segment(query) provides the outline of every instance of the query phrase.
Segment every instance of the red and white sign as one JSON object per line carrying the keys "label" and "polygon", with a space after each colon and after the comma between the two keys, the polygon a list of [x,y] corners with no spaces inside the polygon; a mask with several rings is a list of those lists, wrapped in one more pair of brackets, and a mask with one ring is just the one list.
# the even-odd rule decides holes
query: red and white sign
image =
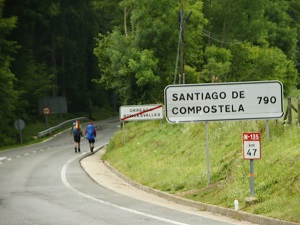
{"label": "red and white sign", "polygon": [[51,109],[48,107],[43,107],[42,109],[42,113],[45,115],[49,115],[51,113]]}
{"label": "red and white sign", "polygon": [[260,159],[261,157],[261,143],[260,136],[261,136],[259,132],[246,132],[244,133],[243,134],[243,158],[246,160],[256,159]]}
{"label": "red and white sign", "polygon": [[127,121],[146,120],[151,120],[162,119],[163,117],[163,106],[161,105],[127,105],[125,106],[121,106],[120,109],[120,120],[123,121]]}

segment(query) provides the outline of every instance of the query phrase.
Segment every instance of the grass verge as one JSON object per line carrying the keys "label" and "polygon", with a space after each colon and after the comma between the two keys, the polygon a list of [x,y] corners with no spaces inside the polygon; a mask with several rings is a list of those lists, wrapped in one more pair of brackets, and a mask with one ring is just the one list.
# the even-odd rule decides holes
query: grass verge
{"label": "grass verge", "polygon": [[[207,181],[206,142],[205,123],[173,124],[158,121],[132,122],[126,123],[126,141],[124,145],[124,130],[120,130],[110,141],[104,159],[128,177],[144,185],[193,200],[234,209],[234,199],[238,199],[240,203],[240,209],[247,212],[300,223],[300,175],[299,171],[300,165],[300,127],[296,125],[284,126],[282,121],[273,120],[269,121],[270,137],[267,141],[266,126],[266,121],[260,121],[237,121],[209,122],[208,128],[209,133],[210,185]],[[261,132],[262,142],[262,159],[254,161],[255,173],[255,197],[259,199],[257,203],[249,206],[245,204],[245,198],[250,196],[249,172],[250,168],[249,161],[242,158],[242,132]]]}

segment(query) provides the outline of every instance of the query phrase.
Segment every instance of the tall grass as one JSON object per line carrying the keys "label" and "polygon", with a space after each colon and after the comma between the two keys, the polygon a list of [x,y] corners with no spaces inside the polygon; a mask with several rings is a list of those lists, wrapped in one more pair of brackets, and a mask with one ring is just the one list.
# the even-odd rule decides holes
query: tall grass
{"label": "tall grass", "polygon": [[[168,124],[164,121],[131,122],[125,124],[126,136],[126,141],[124,145],[124,130],[122,129],[114,136],[108,146],[104,159],[108,160],[113,166],[129,177],[147,186],[197,201],[233,208],[233,202],[236,197],[240,202],[240,209],[248,212],[287,220],[300,222],[300,127],[295,125],[291,126],[284,126],[281,121],[269,120],[270,139],[267,141],[266,126],[266,121],[256,121],[239,121],[209,122],[208,126],[209,138],[208,142],[210,158],[210,184],[208,185],[206,154],[206,144],[205,123],[173,124]],[[242,154],[242,132],[261,132],[262,138],[262,159],[254,161],[255,175],[255,196],[259,202],[250,206],[245,205],[244,198],[250,196],[249,169],[250,170],[249,160],[244,160]]]}

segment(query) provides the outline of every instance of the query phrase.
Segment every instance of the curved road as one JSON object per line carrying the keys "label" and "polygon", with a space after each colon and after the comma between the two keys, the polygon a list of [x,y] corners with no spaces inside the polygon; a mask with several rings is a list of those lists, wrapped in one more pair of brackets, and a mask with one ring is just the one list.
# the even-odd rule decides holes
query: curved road
{"label": "curved road", "polygon": [[[200,216],[195,213],[184,212],[159,205],[118,193],[105,187],[97,183],[87,175],[80,165],[80,159],[89,153],[86,141],[82,140],[82,152],[75,154],[74,151],[73,142],[68,129],[45,142],[25,147],[12,149],[0,152],[0,225],[73,225],[142,225],[167,225],[171,224],[182,225],[217,225],[240,224],[250,224],[241,222],[219,219],[222,217],[211,218]],[[103,145],[107,143],[112,135],[118,130],[119,119],[109,119],[95,124],[102,126],[98,130],[96,144]]]}

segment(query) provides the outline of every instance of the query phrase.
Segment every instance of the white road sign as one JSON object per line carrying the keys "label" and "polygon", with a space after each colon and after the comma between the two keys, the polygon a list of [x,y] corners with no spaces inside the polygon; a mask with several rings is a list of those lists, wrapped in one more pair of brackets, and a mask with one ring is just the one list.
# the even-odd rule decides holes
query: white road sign
{"label": "white road sign", "polygon": [[163,109],[162,105],[127,105],[125,106],[121,106],[120,109],[120,120],[125,121],[148,120],[163,119]]}
{"label": "white road sign", "polygon": [[251,82],[216,83],[206,84],[172,85],[167,86],[164,91],[166,114],[167,122],[174,123],[200,121],[236,120],[256,119],[279,118],[283,116],[283,85],[278,81],[255,81]]}

